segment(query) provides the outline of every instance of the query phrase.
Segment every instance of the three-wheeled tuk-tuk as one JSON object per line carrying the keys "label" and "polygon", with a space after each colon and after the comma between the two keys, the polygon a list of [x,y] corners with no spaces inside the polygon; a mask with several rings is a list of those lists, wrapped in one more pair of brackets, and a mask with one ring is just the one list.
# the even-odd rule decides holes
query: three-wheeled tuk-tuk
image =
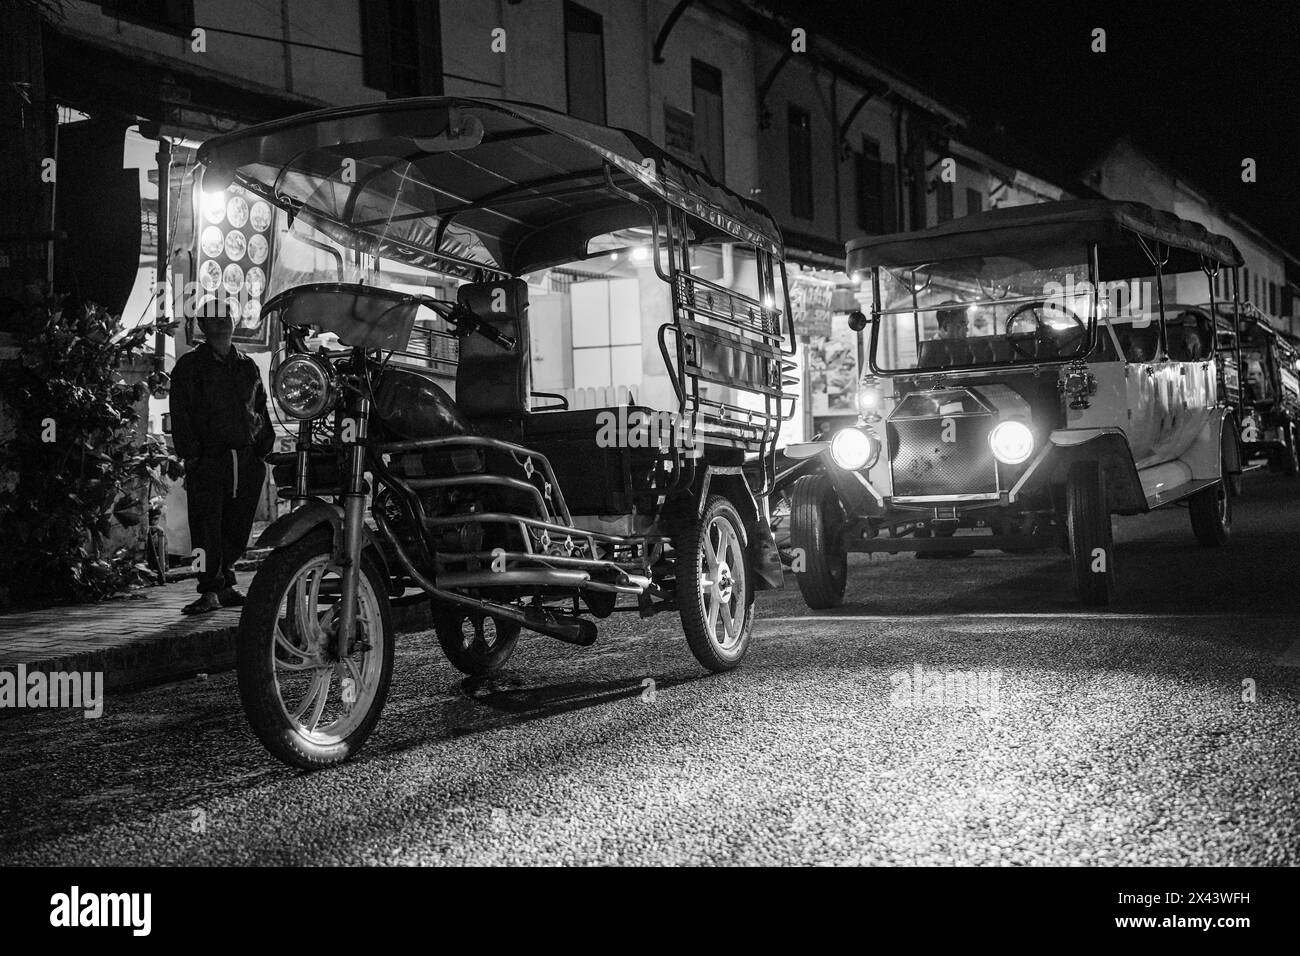
{"label": "three-wheeled tuk-tuk", "polygon": [[[1185,504],[1198,542],[1215,547],[1229,538],[1233,478],[1242,468],[1237,424],[1220,388],[1214,316],[1217,271],[1239,267],[1242,258],[1229,240],[1187,221],[1133,202],[1077,201],[1015,207],[977,214],[918,233],[862,238],[848,244],[847,271],[872,279],[870,371],[860,382],[861,421],[824,441],[785,448],[787,457],[822,456],[823,471],[800,478],[791,491],[791,539],[802,596],[814,608],[835,606],[845,594],[846,552],[916,552],[918,557],[966,555],[983,548],[1020,552],[1061,545],[1071,554],[1075,588],[1085,603],[1107,604],[1116,590],[1110,516]],[[1211,300],[1203,311],[1174,304]],[[869,319],[858,313],[851,323],[865,329]]]}
{"label": "three-wheeled tuk-tuk", "polygon": [[464,673],[487,676],[506,663],[523,628],[583,646],[597,638],[593,618],[676,610],[695,658],[715,672],[736,667],[750,643],[755,591],[782,587],[782,570],[765,512],[778,426],[794,409],[784,390],[793,340],[787,321],[780,233],[768,213],[630,132],[596,126],[537,106],[466,98],[421,98],[310,113],[220,136],[199,149],[204,190],[238,188],[276,212],[275,249],[262,310],[282,339],[273,372],[273,398],[297,427],[296,449],[273,462],[281,495],[296,506],[267,529],[257,544],[273,548],[252,583],[239,625],[238,670],[242,702],[258,738],[281,760],[307,769],[334,764],[354,754],[374,727],[388,691],[394,645],[390,605],[425,601],[445,655]]}

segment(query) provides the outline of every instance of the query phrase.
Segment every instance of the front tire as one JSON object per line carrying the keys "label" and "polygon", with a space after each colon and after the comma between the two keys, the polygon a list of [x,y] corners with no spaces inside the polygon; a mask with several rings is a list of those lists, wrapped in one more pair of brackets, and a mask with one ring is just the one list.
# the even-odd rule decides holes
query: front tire
{"label": "front tire", "polygon": [[434,608],[434,630],[440,645],[449,662],[458,670],[467,675],[478,677],[490,676],[506,664],[515,651],[522,628],[518,623],[479,615],[470,615],[457,608]]}
{"label": "front tire", "polygon": [[1067,478],[1067,519],[1068,539],[1076,591],[1083,603],[1090,605],[1107,605],[1113,600],[1116,588],[1116,579],[1111,516],[1107,506],[1101,471],[1096,461],[1081,461],[1072,464]]}
{"label": "front tire", "polygon": [[812,609],[829,609],[841,604],[845,593],[847,574],[847,554],[843,540],[843,512],[831,483],[823,476],[808,475],[798,479],[793,486],[791,497],[791,545],[795,550],[796,563],[801,557],[804,570],[794,572],[804,602]]}
{"label": "front tire", "polygon": [[720,672],[734,669],[746,654],[751,633],[753,596],[747,559],[748,547],[743,523],[733,505],[722,495],[710,495],[700,516],[692,520],[676,544],[676,599],[688,644],[697,661],[711,671]]}
{"label": "front tire", "polygon": [[376,725],[388,694],[394,655],[393,632],[384,578],[368,555],[363,554],[357,601],[358,636],[346,657],[339,661],[333,647],[342,570],[334,565],[330,531],[321,529],[270,555],[253,578],[241,615],[237,640],[238,685],[244,710],[257,737],[271,753],[286,764],[309,771],[345,762],[359,750]]}

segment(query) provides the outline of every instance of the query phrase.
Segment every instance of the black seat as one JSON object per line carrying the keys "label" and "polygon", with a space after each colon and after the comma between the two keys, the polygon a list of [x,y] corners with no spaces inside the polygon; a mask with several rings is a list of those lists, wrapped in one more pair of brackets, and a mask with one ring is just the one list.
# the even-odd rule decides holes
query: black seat
{"label": "black seat", "polygon": [[514,279],[497,282],[463,284],[457,291],[457,299],[481,320],[514,339],[516,347],[506,350],[475,333],[462,339],[456,377],[456,402],[460,410],[484,433],[501,437],[520,436],[529,405],[529,366],[530,362],[527,285],[523,280]]}

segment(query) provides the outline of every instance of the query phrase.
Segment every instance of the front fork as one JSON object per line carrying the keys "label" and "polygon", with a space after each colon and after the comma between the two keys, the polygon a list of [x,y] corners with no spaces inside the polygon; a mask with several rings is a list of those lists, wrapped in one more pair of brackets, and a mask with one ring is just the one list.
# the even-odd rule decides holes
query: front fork
{"label": "front fork", "polygon": [[[342,548],[337,550],[342,572],[342,589],[338,613],[337,652],[339,662],[348,656],[352,639],[355,634],[364,532],[364,512],[366,500],[365,474],[365,458],[370,402],[366,396],[358,396],[349,417],[343,422],[344,438],[354,439],[343,443],[346,450],[346,480],[343,496],[344,519]],[[345,433],[351,424],[352,435]]]}

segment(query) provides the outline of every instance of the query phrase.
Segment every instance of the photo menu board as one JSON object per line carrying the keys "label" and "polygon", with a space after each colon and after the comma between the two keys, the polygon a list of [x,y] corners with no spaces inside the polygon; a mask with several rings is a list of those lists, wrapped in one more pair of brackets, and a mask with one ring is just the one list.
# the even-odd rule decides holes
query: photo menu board
{"label": "photo menu board", "polygon": [[[197,280],[201,289],[200,309],[216,300],[224,300],[237,316],[233,341],[246,346],[270,347],[268,330],[262,316],[262,304],[272,260],[274,236],[274,211],[270,203],[233,184],[220,192],[205,192],[200,199],[200,214],[198,223]],[[196,341],[202,337],[197,326],[192,337]]]}

